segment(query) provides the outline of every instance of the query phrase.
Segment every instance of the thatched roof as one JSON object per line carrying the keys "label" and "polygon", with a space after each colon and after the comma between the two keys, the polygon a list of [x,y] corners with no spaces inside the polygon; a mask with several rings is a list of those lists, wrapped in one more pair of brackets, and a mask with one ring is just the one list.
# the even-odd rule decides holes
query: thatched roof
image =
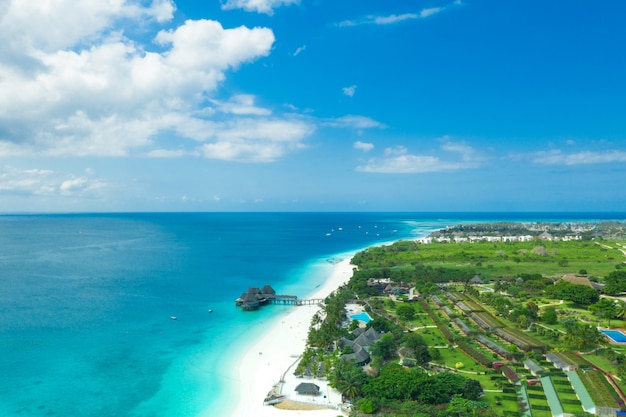
{"label": "thatched roof", "polygon": [[470,283],[475,284],[482,284],[483,282],[483,281],[479,275],[475,275],[470,281]]}
{"label": "thatched roof", "polygon": [[375,330],[373,328],[369,328],[369,329],[357,337],[354,341],[356,343],[360,345],[361,346],[369,346],[379,339],[380,339],[381,335]]}
{"label": "thatched roof", "polygon": [[315,384],[311,383],[307,383],[303,382],[298,385],[294,390],[300,394],[309,395],[318,395],[319,393],[320,387]]}
{"label": "thatched roof", "polygon": [[570,274],[566,274],[561,278],[565,281],[573,284],[582,285],[588,286],[594,288],[591,281],[586,277],[578,276]]}
{"label": "thatched roof", "polygon": [[354,353],[342,355],[340,359],[345,362],[353,362],[357,365],[363,365],[367,363],[370,359],[369,353],[361,346],[355,343],[353,346]]}
{"label": "thatched roof", "polygon": [[265,295],[276,295],[276,293],[274,289],[269,285],[265,285],[262,289],[261,292]]}

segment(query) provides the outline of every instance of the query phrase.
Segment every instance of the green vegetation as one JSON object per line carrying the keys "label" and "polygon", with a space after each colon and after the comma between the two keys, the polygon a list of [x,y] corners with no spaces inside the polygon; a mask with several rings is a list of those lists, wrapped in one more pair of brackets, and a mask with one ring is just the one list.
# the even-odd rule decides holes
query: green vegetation
{"label": "green vegetation", "polygon": [[[303,356],[299,372],[314,375],[324,374],[332,385],[353,402],[353,415],[453,417],[458,416],[551,416],[548,398],[566,413],[585,415],[580,402],[565,373],[548,361],[551,354],[578,371],[597,404],[616,410],[623,399],[613,386],[626,384],[626,346],[605,347],[609,341],[596,329],[599,323],[624,325],[626,302],[602,297],[595,284],[605,285],[603,293],[614,295],[626,291],[626,267],[617,269],[626,259],[622,241],[605,239],[596,228],[587,230],[586,240],[444,243],[424,244],[408,241],[368,249],[355,255],[352,261],[357,267],[348,285],[326,301],[326,318],[312,323],[308,349]],[[347,299],[363,300],[373,320],[367,326],[378,331],[379,339],[365,348],[371,357],[366,366],[343,360],[341,355],[354,353],[349,346],[342,351],[332,350],[340,338],[357,338],[349,332],[343,308]],[[541,375],[533,374],[525,368],[530,359]],[[554,390],[541,386],[540,375],[546,384],[554,385]],[[622,226],[611,226],[615,236]],[[515,226],[498,226],[510,231]],[[357,327],[352,322],[350,332]],[[620,377],[607,379],[611,374]]]}

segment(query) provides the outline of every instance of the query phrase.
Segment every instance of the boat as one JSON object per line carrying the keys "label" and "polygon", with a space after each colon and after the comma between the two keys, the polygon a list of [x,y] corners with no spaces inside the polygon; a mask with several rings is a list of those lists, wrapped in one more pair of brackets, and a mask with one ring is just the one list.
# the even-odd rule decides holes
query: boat
{"label": "boat", "polygon": [[175,316],[170,316],[170,319],[173,320],[177,320],[177,317]]}

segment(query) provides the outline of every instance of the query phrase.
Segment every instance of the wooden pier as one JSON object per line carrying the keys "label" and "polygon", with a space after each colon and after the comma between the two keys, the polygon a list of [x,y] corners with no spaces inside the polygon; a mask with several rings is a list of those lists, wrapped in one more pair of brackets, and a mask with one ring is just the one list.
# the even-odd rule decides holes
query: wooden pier
{"label": "wooden pier", "polygon": [[323,303],[324,299],[298,299],[297,296],[285,295],[276,295],[275,298],[269,300],[269,303],[273,304],[292,305],[298,306],[305,305],[315,305]]}

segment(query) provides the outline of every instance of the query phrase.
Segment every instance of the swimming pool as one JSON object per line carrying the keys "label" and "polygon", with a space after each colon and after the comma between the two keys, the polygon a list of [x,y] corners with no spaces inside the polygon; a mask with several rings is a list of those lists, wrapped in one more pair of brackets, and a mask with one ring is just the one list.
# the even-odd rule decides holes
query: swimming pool
{"label": "swimming pool", "polygon": [[370,320],[371,322],[371,317],[365,312],[363,312],[353,315],[350,316],[351,319],[356,320],[363,321],[361,322],[368,323]]}
{"label": "swimming pool", "polygon": [[611,340],[616,343],[626,343],[626,334],[620,331],[616,330],[601,330],[601,332],[605,334]]}

